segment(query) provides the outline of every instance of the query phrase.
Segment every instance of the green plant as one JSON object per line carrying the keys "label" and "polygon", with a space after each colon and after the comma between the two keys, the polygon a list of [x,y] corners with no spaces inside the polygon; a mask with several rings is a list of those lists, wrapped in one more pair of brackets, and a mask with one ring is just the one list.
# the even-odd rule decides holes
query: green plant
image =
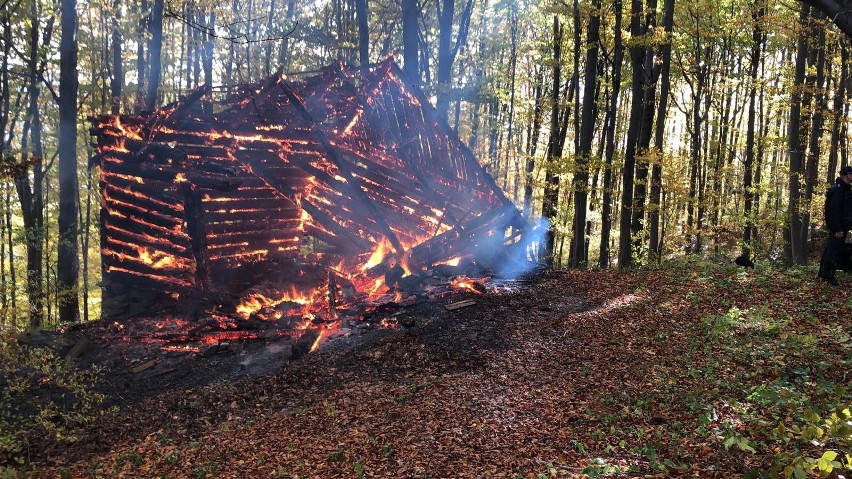
{"label": "green plant", "polygon": [[55,440],[72,443],[77,439],[72,433],[75,427],[91,423],[98,418],[98,412],[105,396],[92,390],[100,378],[100,369],[79,370],[73,364],[58,357],[51,349],[30,347],[22,345],[12,338],[0,338],[0,463],[20,463],[20,455],[29,438],[35,435],[47,435]]}

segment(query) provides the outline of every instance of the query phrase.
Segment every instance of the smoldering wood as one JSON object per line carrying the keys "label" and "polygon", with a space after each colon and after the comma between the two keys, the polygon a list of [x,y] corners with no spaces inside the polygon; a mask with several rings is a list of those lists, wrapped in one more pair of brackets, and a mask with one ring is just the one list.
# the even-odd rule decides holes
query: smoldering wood
{"label": "smoldering wood", "polygon": [[[263,267],[282,261],[309,260],[317,264],[300,263],[286,275],[276,275],[282,287],[306,276],[313,282],[303,288],[329,287],[329,310],[360,295],[353,283],[331,270],[343,259],[366,258],[385,240],[392,247],[379,268],[370,272],[401,288],[418,289],[427,279],[419,271],[400,276],[399,261],[405,256],[419,269],[457,257],[476,258],[486,263],[506,259],[504,254],[477,254],[473,249],[489,241],[496,250],[519,242],[525,223],[519,212],[447,125],[439,121],[422,92],[406,84],[391,60],[361,70],[334,65],[316,74],[286,78],[278,74],[260,84],[231,87],[216,113],[201,107],[210,100],[203,91],[149,114],[92,117],[91,133],[96,137],[96,161],[101,171],[104,282],[117,297],[110,300],[115,305],[121,302],[118,284],[136,286],[214,301],[217,288],[226,288],[230,269],[266,271],[261,275],[246,275],[260,282],[273,275]],[[171,255],[182,264],[194,264],[195,271],[155,268],[138,257],[149,250]]]}

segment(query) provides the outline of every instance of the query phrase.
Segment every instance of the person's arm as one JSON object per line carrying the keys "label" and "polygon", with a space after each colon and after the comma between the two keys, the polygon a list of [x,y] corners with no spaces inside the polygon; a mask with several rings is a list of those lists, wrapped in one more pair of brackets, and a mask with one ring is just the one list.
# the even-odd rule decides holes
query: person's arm
{"label": "person's arm", "polygon": [[828,222],[829,232],[836,237],[842,237],[845,231],[844,229],[843,204],[843,193],[842,188],[834,187],[828,192],[829,197],[827,203],[828,211],[826,215]]}

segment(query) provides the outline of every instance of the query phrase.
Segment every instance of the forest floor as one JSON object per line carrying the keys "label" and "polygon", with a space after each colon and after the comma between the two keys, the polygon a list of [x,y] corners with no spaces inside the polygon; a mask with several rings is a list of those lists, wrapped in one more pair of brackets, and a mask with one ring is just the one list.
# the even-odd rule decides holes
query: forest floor
{"label": "forest floor", "polygon": [[[823,473],[837,477],[852,436],[840,414],[852,404],[852,394],[841,385],[852,383],[852,276],[840,274],[840,289],[816,282],[814,267],[781,271],[696,263],[633,271],[549,272],[519,291],[447,298],[412,311],[415,326],[366,334],[342,347],[329,346],[295,361],[276,361],[265,348],[264,368],[243,373],[221,354],[197,357],[176,369],[187,380],[153,379],[142,388],[126,378],[106,389],[110,407],[89,425],[33,439],[17,474],[23,477],[232,478],[354,478],[761,477]],[[470,298],[477,304],[449,312],[442,303]],[[205,380],[192,383],[192,371]],[[235,359],[249,353],[233,351]]]}

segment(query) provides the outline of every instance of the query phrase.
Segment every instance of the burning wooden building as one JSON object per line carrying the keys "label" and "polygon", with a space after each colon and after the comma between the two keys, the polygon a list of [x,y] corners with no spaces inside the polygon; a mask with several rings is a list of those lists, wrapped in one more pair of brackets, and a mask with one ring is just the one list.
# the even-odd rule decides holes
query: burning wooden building
{"label": "burning wooden building", "polygon": [[284,292],[290,300],[322,291],[318,297],[350,296],[394,288],[390,283],[438,264],[477,263],[488,270],[505,263],[505,250],[519,244],[525,224],[521,214],[418,90],[408,86],[392,60],[362,69],[334,66],[315,73],[284,78],[280,73],[260,84],[230,89],[213,102],[204,90],[150,114],[93,117],[92,121],[97,144],[94,163],[100,166],[102,267],[105,317],[128,313],[120,299],[133,292],[150,304],[165,305],[206,298],[209,305],[222,301],[222,295],[244,296],[263,283]]}

